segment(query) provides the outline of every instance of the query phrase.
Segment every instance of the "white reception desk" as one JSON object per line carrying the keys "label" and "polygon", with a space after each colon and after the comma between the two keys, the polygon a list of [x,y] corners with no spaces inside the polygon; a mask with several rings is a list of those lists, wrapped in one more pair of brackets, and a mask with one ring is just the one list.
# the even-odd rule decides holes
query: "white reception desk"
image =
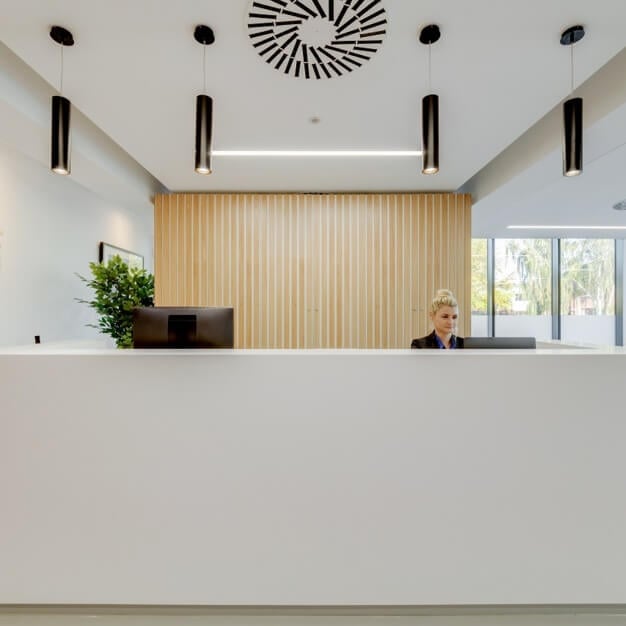
{"label": "white reception desk", "polygon": [[52,351],[0,350],[0,604],[313,605],[586,604],[626,602],[626,355],[623,350],[483,351]]}

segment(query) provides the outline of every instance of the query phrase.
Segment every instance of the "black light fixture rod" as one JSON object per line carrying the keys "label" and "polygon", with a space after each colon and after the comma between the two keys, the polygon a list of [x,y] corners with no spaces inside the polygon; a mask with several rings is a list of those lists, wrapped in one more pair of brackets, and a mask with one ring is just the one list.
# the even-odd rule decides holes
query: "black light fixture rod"
{"label": "black light fixture rod", "polygon": [[421,43],[428,46],[428,56],[427,85],[429,93],[422,100],[422,117],[421,121],[422,137],[422,174],[436,174],[439,170],[439,96],[431,92],[431,46],[440,39],[441,32],[438,26],[433,23],[422,28],[419,37]]}
{"label": "black light fixture rod", "polygon": [[[570,177],[578,175],[583,171],[583,101],[581,97],[570,98],[563,105],[563,176]],[[576,25],[566,29],[561,35],[560,44],[570,46],[570,96],[574,90],[574,45],[584,37],[585,31],[582,25]]]}
{"label": "black light fixture rod", "polygon": [[203,46],[203,93],[196,98],[195,150],[195,171],[200,174],[210,174],[212,170],[211,166],[213,101],[206,93],[206,47],[215,41],[215,37],[211,28],[205,25],[197,25],[194,31],[194,39]]}
{"label": "black light fixture rod", "polygon": [[70,163],[70,134],[71,104],[69,100],[63,96],[64,60],[64,47],[74,45],[74,40],[71,32],[60,26],[51,26],[50,36],[61,48],[61,58],[59,94],[52,96],[51,109],[51,154],[50,167],[56,174],[69,175],[71,170]]}

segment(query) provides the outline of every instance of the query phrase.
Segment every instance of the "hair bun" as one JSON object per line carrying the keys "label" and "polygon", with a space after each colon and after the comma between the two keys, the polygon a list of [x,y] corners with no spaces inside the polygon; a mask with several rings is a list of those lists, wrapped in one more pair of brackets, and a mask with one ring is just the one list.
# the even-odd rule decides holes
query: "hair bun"
{"label": "hair bun", "polygon": [[455,297],[451,291],[447,289],[439,289],[436,294],[431,304],[430,313],[435,314],[442,306],[459,307]]}

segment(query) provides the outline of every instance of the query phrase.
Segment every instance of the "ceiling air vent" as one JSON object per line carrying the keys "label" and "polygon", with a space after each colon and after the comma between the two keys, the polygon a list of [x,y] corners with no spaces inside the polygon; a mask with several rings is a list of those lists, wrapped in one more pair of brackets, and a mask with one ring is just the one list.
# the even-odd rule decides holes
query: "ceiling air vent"
{"label": "ceiling air vent", "polygon": [[248,30],[251,41],[258,54],[272,67],[291,76],[308,79],[323,79],[341,76],[358,68],[370,59],[381,46],[386,30],[386,14],[380,0],[254,0],[249,13]]}

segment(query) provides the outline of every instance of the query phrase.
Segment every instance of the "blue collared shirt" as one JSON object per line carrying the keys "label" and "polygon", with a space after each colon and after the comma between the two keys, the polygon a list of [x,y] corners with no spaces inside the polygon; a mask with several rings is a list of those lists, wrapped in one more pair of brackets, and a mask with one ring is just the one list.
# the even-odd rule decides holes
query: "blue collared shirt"
{"label": "blue collared shirt", "polygon": [[[443,343],[437,334],[435,332],[435,339],[437,343],[439,349],[446,349],[445,345]],[[453,335],[451,337],[449,350],[450,349],[456,349],[457,347],[456,341],[456,337],[457,336]]]}

